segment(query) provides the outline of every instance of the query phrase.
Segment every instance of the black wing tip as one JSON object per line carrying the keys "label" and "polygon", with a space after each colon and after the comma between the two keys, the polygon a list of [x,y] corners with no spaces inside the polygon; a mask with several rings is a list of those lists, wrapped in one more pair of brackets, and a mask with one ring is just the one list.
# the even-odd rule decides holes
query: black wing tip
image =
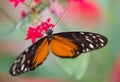
{"label": "black wing tip", "polygon": [[21,73],[16,71],[12,71],[12,66],[9,71],[9,74],[12,76],[17,76],[21,74]]}
{"label": "black wing tip", "polygon": [[9,74],[12,76],[17,76],[19,74],[15,74],[10,70],[9,69]]}
{"label": "black wing tip", "polygon": [[26,72],[30,71],[35,70],[35,67],[28,70],[25,70],[25,69],[22,71],[19,70],[19,71],[14,70],[16,71],[12,71],[12,68],[10,68],[9,73],[11,76],[18,76]]}
{"label": "black wing tip", "polygon": [[17,76],[23,73],[24,72],[14,72],[10,70],[9,73],[11,76]]}
{"label": "black wing tip", "polygon": [[102,35],[102,39],[104,40],[104,46],[106,46],[108,42],[108,38],[107,37]]}

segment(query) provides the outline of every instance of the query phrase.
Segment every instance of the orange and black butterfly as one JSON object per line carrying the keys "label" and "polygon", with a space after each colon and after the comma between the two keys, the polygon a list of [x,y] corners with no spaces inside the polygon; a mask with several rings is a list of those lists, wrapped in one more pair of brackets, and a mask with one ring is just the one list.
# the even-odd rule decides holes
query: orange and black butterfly
{"label": "orange and black butterfly", "polygon": [[28,71],[33,70],[38,66],[43,63],[44,59],[45,60],[49,53],[49,49],[51,50],[53,54],[59,57],[64,58],[74,58],[81,54],[82,53],[88,52],[94,50],[104,47],[107,43],[107,41],[108,41],[106,37],[99,34],[88,32],[64,32],[60,33],[52,34],[53,30],[51,29],[49,29],[47,34],[48,35],[39,40],[24,51],[17,57],[12,66],[10,69],[10,74],[14,76],[15,76]]}

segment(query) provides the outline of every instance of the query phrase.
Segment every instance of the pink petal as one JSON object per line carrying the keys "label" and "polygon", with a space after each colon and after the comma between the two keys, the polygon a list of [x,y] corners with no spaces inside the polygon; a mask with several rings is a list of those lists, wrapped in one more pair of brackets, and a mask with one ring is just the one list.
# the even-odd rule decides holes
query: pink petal
{"label": "pink petal", "polygon": [[33,44],[36,40],[36,35],[33,35],[32,38],[32,42]]}
{"label": "pink petal", "polygon": [[38,25],[35,29],[37,31],[41,31],[40,28],[42,26]]}
{"label": "pink petal", "polygon": [[31,38],[32,37],[28,36],[24,39],[27,40]]}
{"label": "pink petal", "polygon": [[9,0],[9,2],[14,2],[16,0]]}
{"label": "pink petal", "polygon": [[54,2],[52,0],[50,4],[49,10],[53,13],[55,12]]}
{"label": "pink petal", "polygon": [[69,0],[68,5],[69,3],[69,9],[67,10],[68,14],[67,12],[65,16],[63,19],[63,21],[67,24],[77,26],[82,26],[80,25],[90,27],[94,28],[92,27],[98,27],[97,24],[98,26],[101,20],[101,16],[102,16],[99,5],[94,4],[93,0],[84,0],[76,1],[76,2],[73,0]]}
{"label": "pink petal", "polygon": [[28,31],[33,31],[34,29],[34,27],[29,27]]}
{"label": "pink petal", "polygon": [[9,0],[9,2],[13,2],[14,3],[14,7],[17,7],[20,1],[21,2],[23,3],[25,0]]}
{"label": "pink petal", "polygon": [[43,38],[43,34],[40,33],[36,35],[41,38],[42,36]]}
{"label": "pink petal", "polygon": [[48,18],[47,20],[48,24],[50,22],[50,18]]}
{"label": "pink petal", "polygon": [[14,7],[17,7],[19,3],[20,2],[16,1],[14,3]]}
{"label": "pink petal", "polygon": [[21,0],[19,1],[23,3],[25,1],[26,0]]}
{"label": "pink petal", "polygon": [[21,18],[25,18],[27,14],[26,11],[22,10],[21,13]]}
{"label": "pink petal", "polygon": [[50,4],[50,10],[53,14],[54,12],[59,18],[61,16],[63,12],[63,9],[62,4],[61,6],[57,0],[55,1],[51,1]]}
{"label": "pink petal", "polygon": [[27,36],[32,37],[33,33],[28,33]]}
{"label": "pink petal", "polygon": [[48,26],[53,28],[55,25],[53,24],[48,24],[50,25]]}
{"label": "pink petal", "polygon": [[39,4],[40,0],[35,0],[33,1],[37,4]]}

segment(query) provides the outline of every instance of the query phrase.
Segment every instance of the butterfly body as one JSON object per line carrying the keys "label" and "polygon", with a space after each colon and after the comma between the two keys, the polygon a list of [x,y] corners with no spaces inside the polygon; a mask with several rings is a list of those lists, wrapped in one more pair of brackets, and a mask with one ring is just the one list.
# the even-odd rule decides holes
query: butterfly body
{"label": "butterfly body", "polygon": [[64,58],[74,58],[81,54],[82,53],[88,52],[94,50],[104,47],[107,43],[107,39],[106,37],[99,34],[88,32],[64,32],[60,33],[52,34],[53,30],[51,29],[49,29],[47,34],[48,35],[44,37],[36,42],[20,54],[16,59],[12,65],[10,69],[10,74],[14,76],[15,76],[28,71],[31,70],[35,69],[38,66],[45,60],[49,53],[49,49],[51,50],[53,54],[59,57]]}

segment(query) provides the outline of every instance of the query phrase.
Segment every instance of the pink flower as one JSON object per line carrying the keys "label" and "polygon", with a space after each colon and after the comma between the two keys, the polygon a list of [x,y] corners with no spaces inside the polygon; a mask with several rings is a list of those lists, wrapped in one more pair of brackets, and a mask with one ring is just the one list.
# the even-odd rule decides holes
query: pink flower
{"label": "pink flower", "polygon": [[56,25],[50,23],[50,18],[49,18],[45,21],[47,22],[42,22],[41,25],[41,30],[46,33],[48,33],[48,29],[52,28]]}
{"label": "pink flower", "polygon": [[49,18],[44,22],[43,22],[39,25],[35,27],[29,27],[27,34],[27,37],[24,39],[27,40],[31,38],[32,39],[32,43],[34,43],[36,40],[36,38],[40,38],[44,36],[42,33],[44,33],[42,32],[48,33],[48,30],[53,28],[55,25],[50,23],[50,18]]}
{"label": "pink flower", "polygon": [[9,2],[13,2],[14,3],[14,7],[17,7],[20,2],[23,3],[24,3],[25,0],[9,0]]}
{"label": "pink flower", "polygon": [[22,10],[21,13],[21,18],[27,17],[25,16],[27,15],[26,11]]}
{"label": "pink flower", "polygon": [[53,14],[54,12],[59,18],[61,16],[63,12],[63,8],[62,5],[61,6],[57,0],[53,1],[51,1],[50,4],[50,10]]}
{"label": "pink flower", "polygon": [[27,35],[28,36],[24,39],[27,40],[31,38],[32,39],[32,43],[34,43],[36,40],[36,38],[40,38],[44,36],[43,35],[39,25],[35,27],[29,27]]}
{"label": "pink flower", "polygon": [[108,82],[120,82],[120,55],[117,55],[119,56],[115,58],[117,58],[114,64],[114,66],[112,70],[112,72],[109,77]]}
{"label": "pink flower", "polygon": [[97,27],[97,25],[99,25],[102,20],[102,13],[100,8],[99,5],[96,4],[92,1],[94,0],[68,0],[68,3],[69,7],[67,11],[67,13],[65,13],[65,15],[63,19],[63,20],[65,23],[70,25],[71,24],[77,26],[85,26],[90,27],[94,28],[92,27]]}
{"label": "pink flower", "polygon": [[33,1],[37,4],[39,4],[40,0],[35,0]]}

